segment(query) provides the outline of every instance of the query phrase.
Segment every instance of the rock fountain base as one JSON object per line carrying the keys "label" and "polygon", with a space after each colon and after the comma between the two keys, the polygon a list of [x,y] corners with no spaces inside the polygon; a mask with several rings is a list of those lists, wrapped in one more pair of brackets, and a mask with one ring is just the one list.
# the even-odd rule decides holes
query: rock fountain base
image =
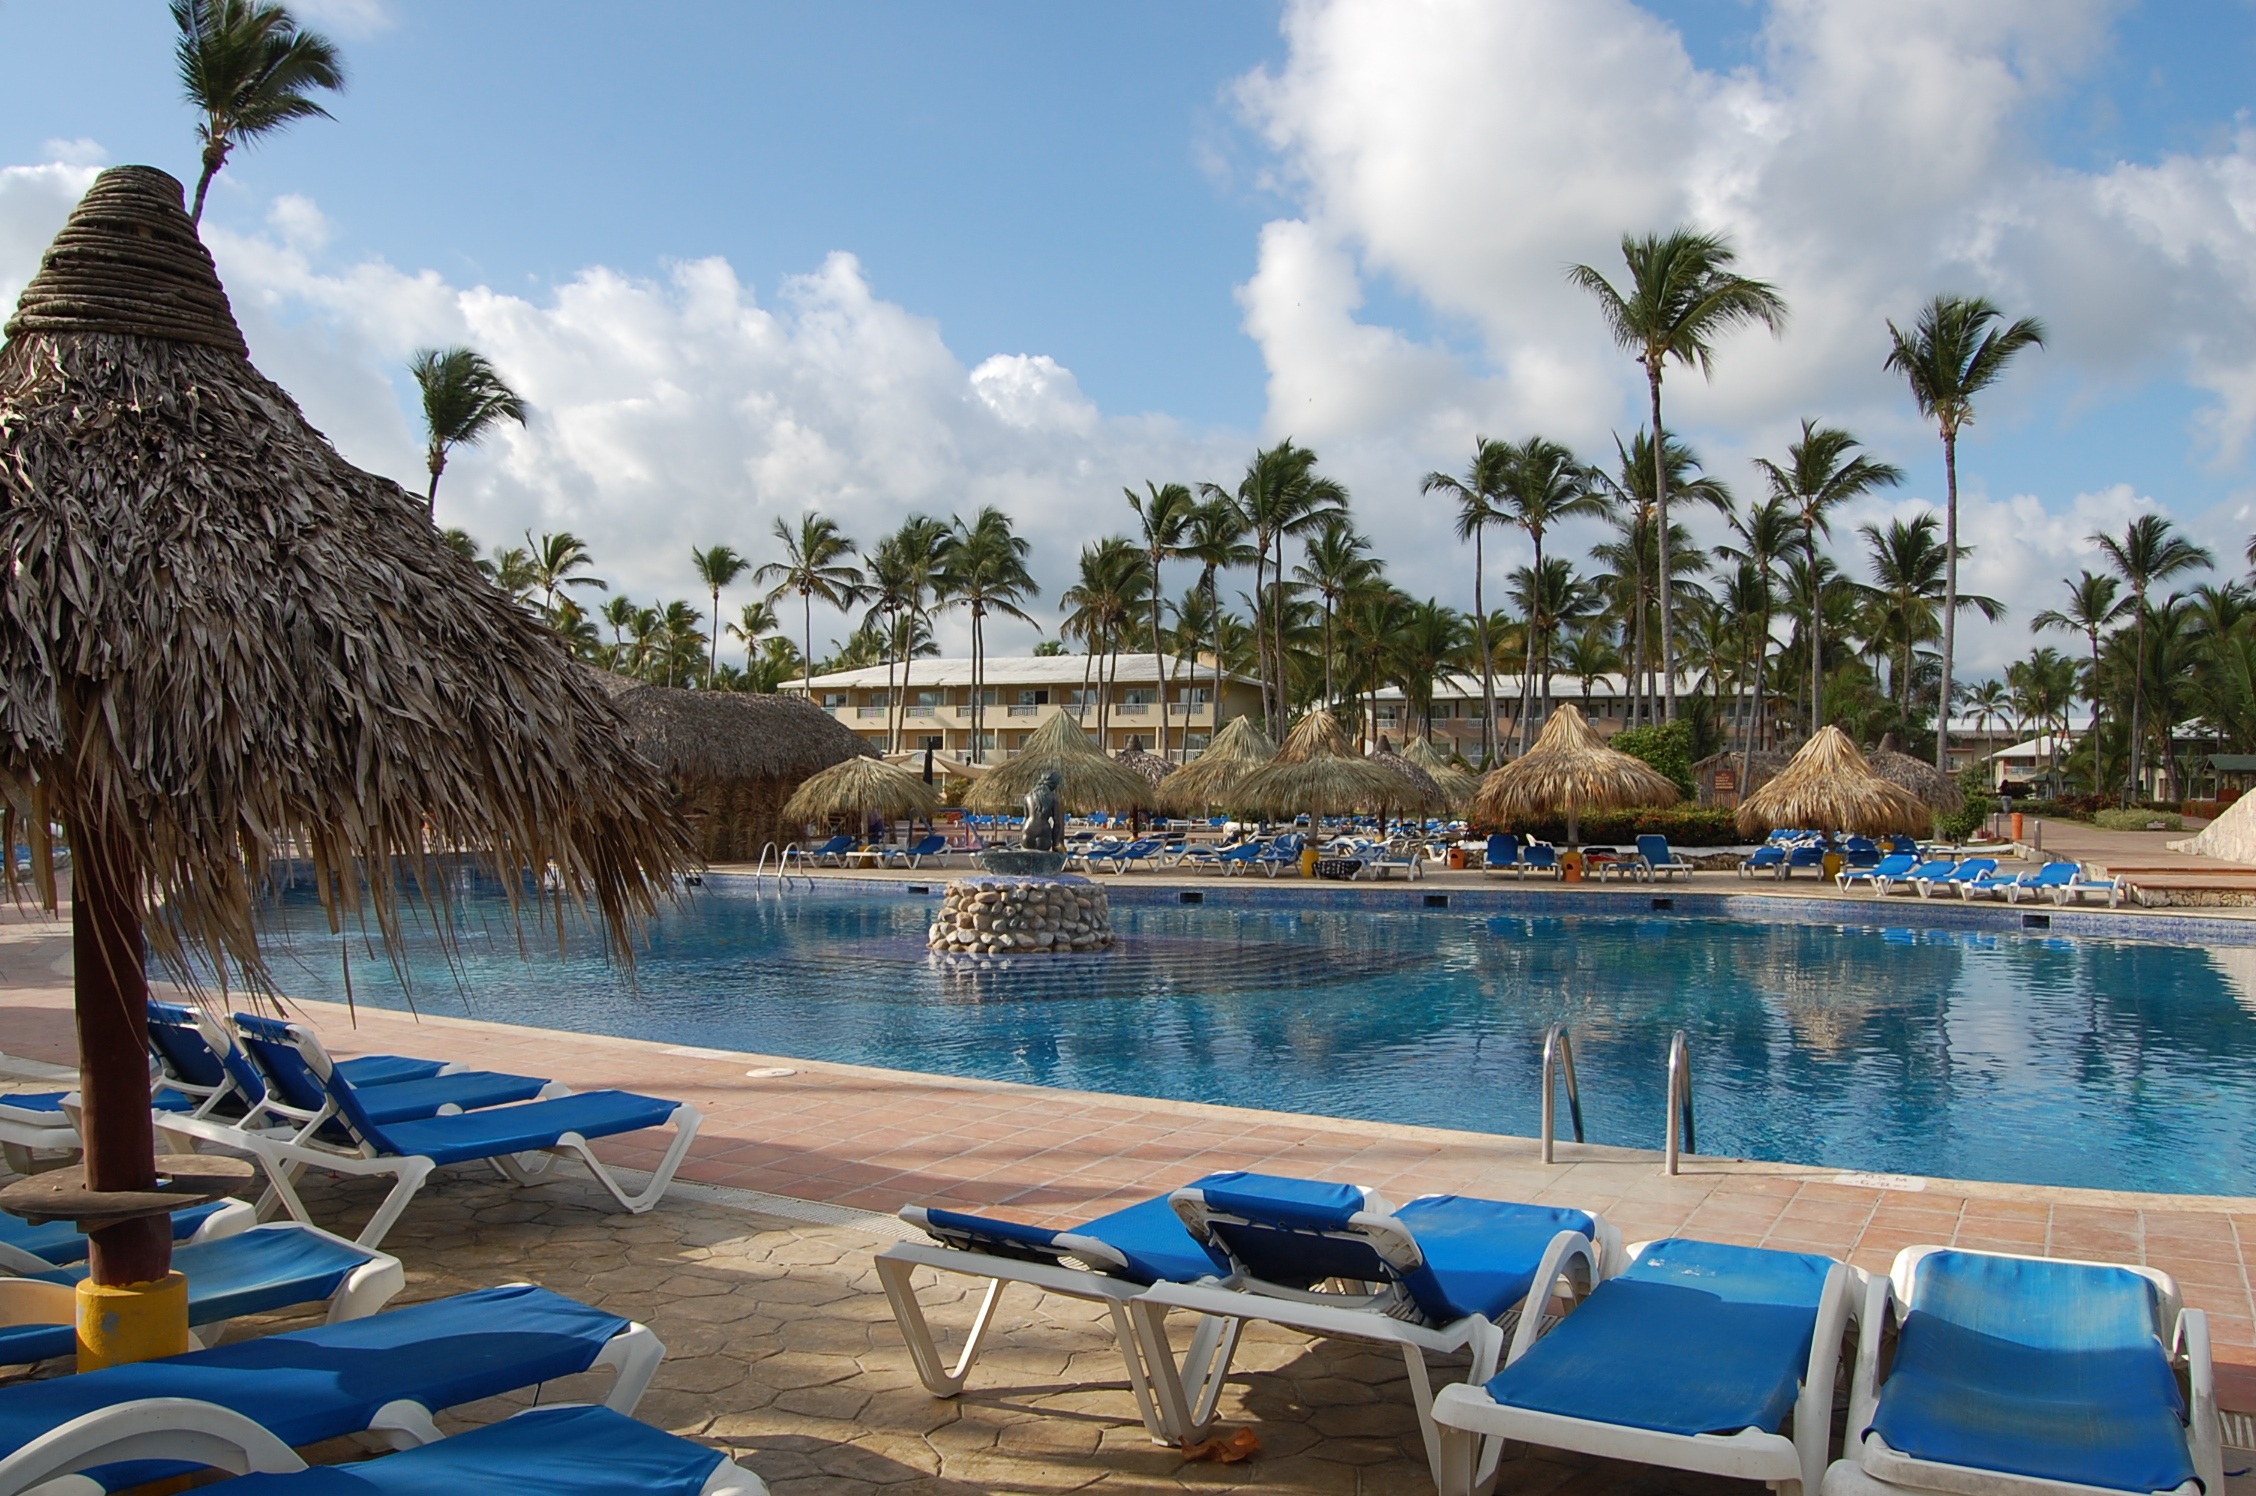
{"label": "rock fountain base", "polygon": [[954,880],[948,885],[940,913],[928,930],[928,946],[935,951],[973,955],[1061,953],[1102,949],[1114,944],[1107,891],[1087,878],[986,876]]}

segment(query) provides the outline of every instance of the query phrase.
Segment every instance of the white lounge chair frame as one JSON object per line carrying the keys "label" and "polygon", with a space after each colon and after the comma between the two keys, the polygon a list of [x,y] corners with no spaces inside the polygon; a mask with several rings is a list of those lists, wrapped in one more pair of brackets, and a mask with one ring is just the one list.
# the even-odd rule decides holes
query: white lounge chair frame
{"label": "white lounge chair frame", "polygon": [[[257,1224],[257,1216],[253,1207],[241,1201],[229,1200],[219,1209],[203,1220],[188,1238],[175,1242],[176,1246],[207,1242],[238,1234]],[[0,1241],[0,1272],[13,1275],[46,1272],[62,1265]],[[0,1323],[21,1323],[26,1321],[6,1319],[5,1310],[0,1310]]]}
{"label": "white lounge chair frame", "polygon": [[[1005,1288],[1013,1283],[1108,1306],[1129,1386],[1153,1442],[1173,1446],[1192,1433],[1187,1423],[1169,1418],[1174,1405],[1155,1395],[1155,1383],[1175,1377],[1172,1353],[1162,1336],[1155,1358],[1128,1308],[1145,1289],[1135,1282],[1100,1271],[967,1250],[928,1240],[903,1240],[876,1254],[874,1265],[921,1382],[934,1397],[954,1397],[962,1391],[984,1345]],[[956,1360],[951,1364],[941,1349],[914,1286],[913,1273],[917,1267],[985,1280],[985,1289]],[[1203,1363],[1227,1364],[1241,1326],[1238,1320],[1207,1319],[1195,1330],[1189,1356]],[[1083,1262],[1124,1269],[1127,1260],[1109,1245],[1092,1238],[1062,1232],[1053,1241],[1056,1249]],[[900,1212],[906,1221],[923,1228],[924,1209],[911,1205]]]}
{"label": "white lounge chair frame", "polygon": [[[1849,1325],[1857,1319],[1863,1273],[1836,1261],[1823,1284],[1810,1355],[1792,1415],[1792,1435],[1748,1429],[1732,1435],[1684,1435],[1499,1405],[1487,1396],[1484,1375],[1443,1389],[1434,1401],[1433,1420],[1440,1427],[1443,1450],[1436,1469],[1440,1496],[1486,1496],[1495,1486],[1506,1440],[1517,1440],[1621,1460],[1768,1483],[1783,1496],[1818,1496],[1830,1451],[1836,1370]],[[1503,1362],[1508,1367],[1531,1349],[1542,1329],[1524,1316]],[[1557,1291],[1539,1280],[1530,1300]],[[1633,1260],[1653,1244],[1645,1241],[1628,1248]]]}
{"label": "white lounge chair frame", "polygon": [[[2199,1481],[2212,1496],[2225,1492],[2221,1441],[2207,1318],[2202,1310],[2186,1308],[2174,1279],[2157,1269],[2127,1264],[2032,1258],[2023,1254],[1916,1245],[1899,1252],[1888,1274],[1869,1277],[1849,1402],[1845,1457],[1828,1468],[1823,1483],[1823,1496],[1902,1496],[1906,1491],[1964,1493],[1973,1496],[2124,1496],[2121,1492],[2067,1482],[1928,1462],[1891,1449],[1877,1433],[1865,1433],[1877,1412],[1881,1383],[1879,1364],[1883,1340],[1910,1301],[1920,1262],[1938,1251],[1953,1251],[2018,1260],[2043,1260],[2126,1271],[2147,1279],[2156,1289],[2159,1337],[2188,1380],[2189,1448]],[[2191,1482],[2176,1488],[2177,1496],[2199,1496]]]}

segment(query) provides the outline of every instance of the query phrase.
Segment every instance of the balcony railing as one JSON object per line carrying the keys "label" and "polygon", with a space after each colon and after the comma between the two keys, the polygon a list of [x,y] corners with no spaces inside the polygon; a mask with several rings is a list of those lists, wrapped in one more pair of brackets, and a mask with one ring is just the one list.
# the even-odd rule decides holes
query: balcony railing
{"label": "balcony railing", "polygon": [[1150,703],[1123,703],[1115,705],[1112,709],[1112,714],[1116,716],[1133,717],[1142,717],[1150,714]]}
{"label": "balcony railing", "polygon": [[863,706],[856,709],[857,717],[865,720],[882,718],[887,715],[888,708],[883,706]]}
{"label": "balcony railing", "polygon": [[1038,704],[1030,705],[1012,704],[1007,709],[1007,716],[1015,718],[1030,718],[1039,715],[1045,708]]}

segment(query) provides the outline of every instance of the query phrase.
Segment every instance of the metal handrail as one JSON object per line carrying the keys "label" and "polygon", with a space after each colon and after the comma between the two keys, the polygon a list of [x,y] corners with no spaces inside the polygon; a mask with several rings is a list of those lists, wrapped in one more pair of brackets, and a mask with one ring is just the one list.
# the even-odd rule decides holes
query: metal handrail
{"label": "metal handrail", "polygon": [[1542,1162],[1554,1162],[1555,1122],[1555,1074],[1563,1070],[1574,1142],[1584,1142],[1584,1127],[1570,1035],[1564,1023],[1553,1023],[1546,1032],[1542,1054],[1541,1081],[1542,1092],[1540,1137]]}
{"label": "metal handrail", "polygon": [[1666,1174],[1678,1174],[1681,1155],[1696,1152],[1696,1143],[1691,1066],[1687,1036],[1682,1029],[1673,1032],[1667,1063],[1667,1122],[1664,1149],[1664,1166]]}

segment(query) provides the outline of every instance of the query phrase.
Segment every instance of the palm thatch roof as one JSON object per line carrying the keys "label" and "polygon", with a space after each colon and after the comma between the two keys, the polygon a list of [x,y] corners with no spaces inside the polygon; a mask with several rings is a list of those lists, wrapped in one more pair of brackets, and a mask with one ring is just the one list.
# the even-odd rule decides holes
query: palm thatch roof
{"label": "palm thatch roof", "polygon": [[1539,815],[1565,813],[1571,843],[1578,839],[1580,815],[1586,811],[1672,805],[1681,797],[1674,783],[1643,761],[1608,747],[1574,704],[1557,705],[1528,753],[1488,773],[1475,799],[1475,818],[1492,826]]}
{"label": "palm thatch roof", "polygon": [[1385,808],[1408,810],[1439,810],[1449,807],[1449,798],[1436,779],[1423,768],[1404,755],[1393,751],[1386,737],[1382,735],[1376,747],[1367,754],[1369,760],[1391,771],[1403,780],[1408,789],[1404,797]]}
{"label": "palm thatch roof", "polygon": [[939,797],[917,774],[874,757],[852,757],[822,770],[805,780],[785,803],[780,814],[786,823],[807,824],[819,822],[840,814],[930,817],[939,810]]}
{"label": "palm thatch roof", "polygon": [[1461,809],[1470,806],[1482,782],[1478,774],[1454,761],[1435,746],[1429,738],[1422,736],[1408,740],[1401,756],[1425,771],[1442,790],[1452,808]]}
{"label": "palm thatch roof", "polygon": [[[951,753],[930,750],[933,773],[939,777],[958,777],[968,781],[980,779],[991,772],[993,766],[973,764]],[[884,755],[887,762],[910,769],[921,778],[928,750],[914,749]]]}
{"label": "palm thatch roof", "polygon": [[1232,795],[1234,802],[1270,816],[1320,815],[1359,810],[1374,810],[1403,803],[1408,783],[1391,770],[1356,754],[1330,711],[1320,707],[1307,712],[1288,735],[1275,757],[1240,780]]}
{"label": "palm thatch roof", "polygon": [[966,808],[981,813],[1011,813],[1022,809],[1025,798],[1045,773],[1054,770],[1061,776],[1060,801],[1066,810],[1076,813],[1153,808],[1153,788],[1144,777],[1105,755],[1069,713],[1055,713],[1030,735],[1018,754],[980,780],[965,796]]}
{"label": "palm thatch roof", "polygon": [[1145,749],[1140,736],[1132,736],[1128,746],[1116,755],[1116,761],[1141,775],[1156,788],[1160,782],[1177,771],[1179,766]]}
{"label": "palm thatch roof", "polygon": [[1216,807],[1233,805],[1236,787],[1247,775],[1276,756],[1278,746],[1266,737],[1253,718],[1240,716],[1225,724],[1199,756],[1168,779],[1159,792],[1160,807],[1175,814],[1198,815]]}
{"label": "palm thatch roof", "polygon": [[1894,733],[1884,735],[1877,749],[1866,757],[1871,769],[1881,777],[1909,790],[1938,814],[1947,814],[1961,809],[1965,802],[1964,794],[1955,778],[1925,761],[1899,751]]}
{"label": "palm thatch roof", "polygon": [[150,167],[103,171],[49,249],[0,345],[0,547],[11,572],[0,592],[0,799],[41,828],[52,815],[70,828],[83,882],[90,855],[113,857],[125,913],[143,912],[154,948],[183,977],[189,948],[254,985],[266,980],[253,921],[253,886],[285,844],[310,852],[334,920],[363,899],[388,940],[396,935],[403,876],[436,889],[442,851],[473,851],[507,873],[551,867],[565,894],[594,904],[623,955],[634,923],[695,854],[657,768],[635,748],[628,722],[553,636],[440,539],[421,497],[347,463],[254,366],[175,179]]}
{"label": "palm thatch roof", "polygon": [[605,684],[643,754],[680,781],[765,779],[798,780],[849,759],[875,755],[866,741],[808,700],[793,696],[669,688],[607,675]]}
{"label": "palm thatch roof", "polygon": [[1746,779],[1738,787],[1738,793],[1743,797],[1782,771],[1791,760],[1791,752],[1762,749],[1755,750],[1750,757],[1743,749],[1734,748],[1715,753],[1693,762],[1690,768],[1696,782],[1706,782],[1717,769],[1730,768],[1736,776],[1745,760]]}
{"label": "palm thatch roof", "polygon": [[1898,832],[1921,836],[1932,831],[1934,811],[1912,792],[1878,775],[1849,738],[1836,727],[1826,726],[1808,741],[1784,770],[1741,803],[1735,821],[1742,834],[1753,835],[1784,827],[1880,835]]}

